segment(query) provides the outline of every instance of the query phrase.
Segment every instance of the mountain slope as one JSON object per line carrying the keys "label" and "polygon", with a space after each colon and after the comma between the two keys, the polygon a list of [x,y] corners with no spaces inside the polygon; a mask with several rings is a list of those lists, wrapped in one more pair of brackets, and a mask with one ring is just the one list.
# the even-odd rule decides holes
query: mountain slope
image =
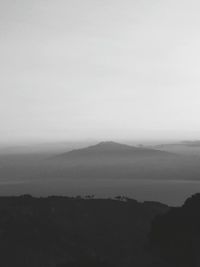
{"label": "mountain slope", "polygon": [[164,156],[169,155],[171,154],[167,152],[154,149],[136,147],[118,143],[110,141],[111,142],[101,142],[96,145],[90,146],[86,148],[73,150],[69,152],[65,153],[62,154],[57,157],[62,158],[67,158],[65,159],[75,158],[81,158],[85,159],[88,157],[92,158],[95,157],[118,157],[123,158],[121,157],[142,156]]}
{"label": "mountain slope", "polygon": [[[111,142],[101,142],[96,145],[87,147],[82,149],[73,150],[63,154],[58,155],[52,159],[52,164],[57,164],[59,171],[59,175],[65,174],[67,179],[68,177],[72,178],[113,179],[125,179],[129,178],[138,179],[155,179],[159,178],[163,179],[167,174],[163,175],[162,169],[165,171],[169,164],[172,168],[176,168],[175,159],[177,156],[171,153],[143,147],[137,147]],[[167,177],[173,177],[170,173]]]}

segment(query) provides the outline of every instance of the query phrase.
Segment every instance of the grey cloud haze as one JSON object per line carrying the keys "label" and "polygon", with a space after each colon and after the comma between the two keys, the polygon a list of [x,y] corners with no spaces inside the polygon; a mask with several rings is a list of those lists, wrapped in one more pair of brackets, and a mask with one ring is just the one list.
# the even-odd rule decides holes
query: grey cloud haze
{"label": "grey cloud haze", "polygon": [[151,0],[132,1],[106,0],[66,0],[50,1],[44,0],[27,1],[0,0],[0,120],[1,124],[0,135],[0,142],[23,140],[64,140],[94,138],[98,139],[141,138],[198,138],[200,131],[200,107],[199,103],[200,95],[200,33],[200,1],[191,1],[171,0],[167,1]]}

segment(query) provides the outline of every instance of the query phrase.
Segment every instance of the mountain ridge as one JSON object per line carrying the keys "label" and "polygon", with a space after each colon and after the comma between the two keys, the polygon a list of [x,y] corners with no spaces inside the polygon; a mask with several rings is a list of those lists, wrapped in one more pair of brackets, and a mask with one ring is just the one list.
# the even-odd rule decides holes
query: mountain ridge
{"label": "mountain ridge", "polygon": [[171,155],[172,153],[167,152],[155,149],[143,147],[138,147],[125,144],[119,143],[112,141],[103,141],[105,142],[100,142],[94,145],[79,149],[75,149],[58,155],[59,158],[66,158],[74,157],[95,156],[119,156],[124,157],[122,156],[150,155]]}

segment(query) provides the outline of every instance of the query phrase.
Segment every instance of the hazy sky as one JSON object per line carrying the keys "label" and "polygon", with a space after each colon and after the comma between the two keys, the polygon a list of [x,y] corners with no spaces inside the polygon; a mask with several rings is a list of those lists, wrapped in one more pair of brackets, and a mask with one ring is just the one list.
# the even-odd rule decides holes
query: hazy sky
{"label": "hazy sky", "polygon": [[193,0],[72,0],[0,0],[0,141],[39,140],[101,139],[176,138],[191,138],[198,139],[200,135],[200,1]]}

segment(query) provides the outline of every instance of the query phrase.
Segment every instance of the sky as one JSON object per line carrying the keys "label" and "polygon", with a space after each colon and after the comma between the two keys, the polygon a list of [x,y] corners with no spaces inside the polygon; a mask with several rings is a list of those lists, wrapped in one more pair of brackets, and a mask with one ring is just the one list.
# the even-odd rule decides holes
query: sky
{"label": "sky", "polygon": [[99,139],[97,140],[138,139],[199,139],[200,133],[200,2],[195,0],[85,0],[0,0],[0,142],[10,142],[46,140],[46,141]]}

